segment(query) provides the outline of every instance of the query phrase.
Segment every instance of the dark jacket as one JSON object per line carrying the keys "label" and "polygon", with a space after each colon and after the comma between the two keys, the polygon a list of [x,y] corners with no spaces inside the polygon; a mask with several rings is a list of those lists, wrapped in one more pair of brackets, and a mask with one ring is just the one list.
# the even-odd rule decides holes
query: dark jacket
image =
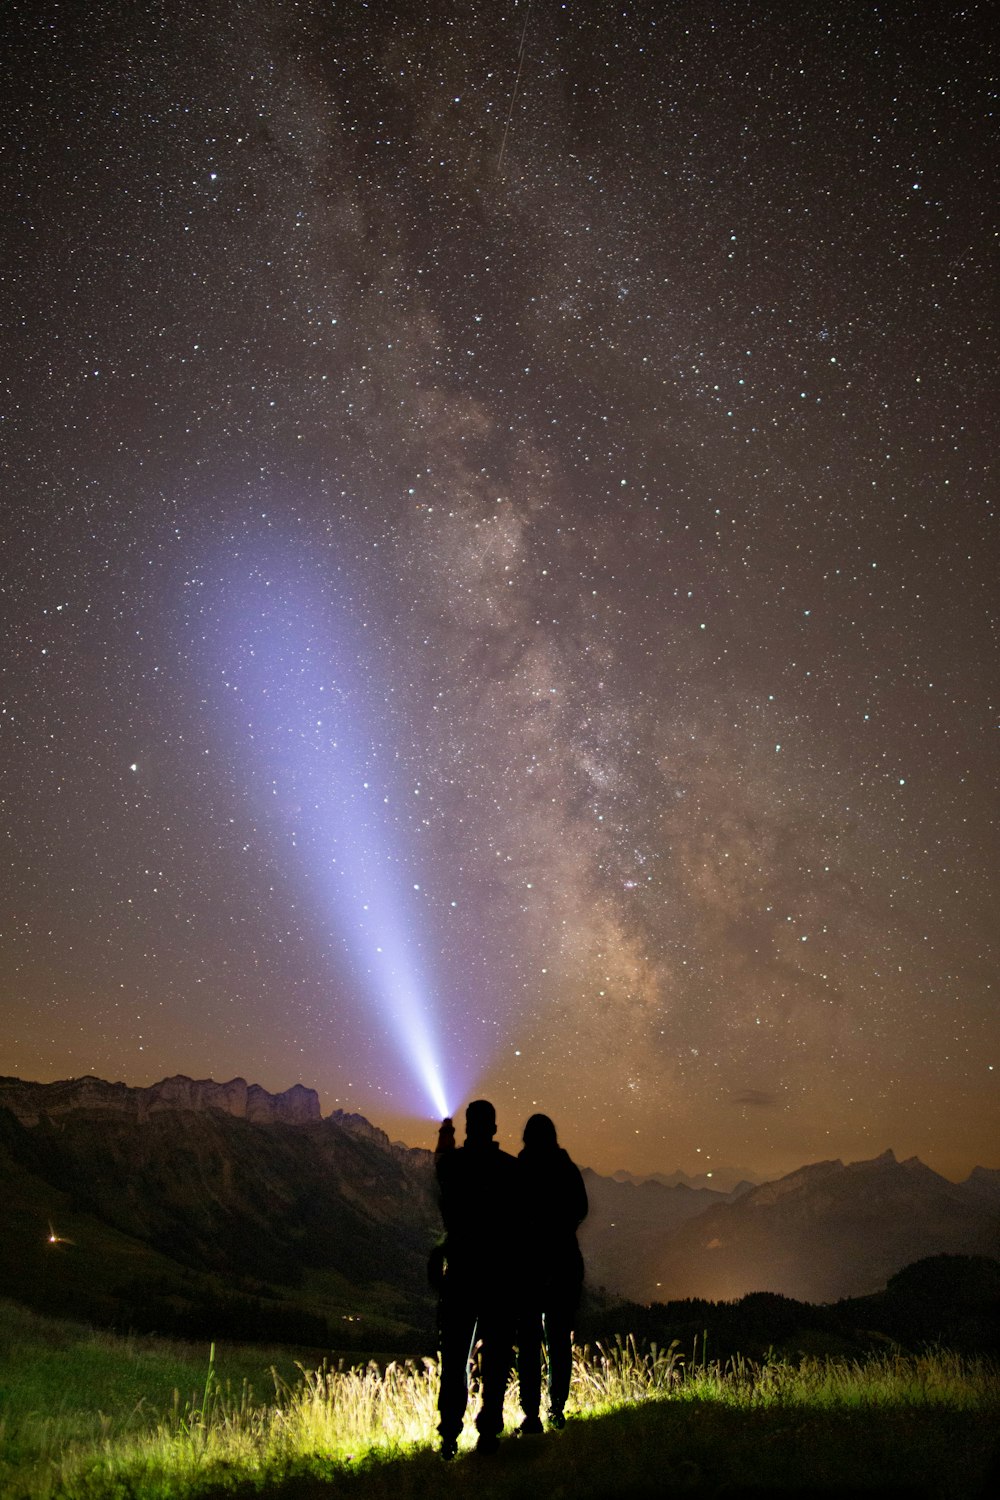
{"label": "dark jacket", "polygon": [[524,1221],[523,1248],[523,1266],[528,1285],[543,1294],[550,1288],[579,1288],[585,1272],[575,1233],[588,1212],[589,1204],[581,1172],[563,1148],[526,1148],[516,1159],[522,1180]]}
{"label": "dark jacket", "polygon": [[445,1253],[448,1281],[472,1291],[480,1287],[491,1289],[512,1282],[523,1215],[521,1203],[521,1178],[516,1160],[493,1143],[469,1144],[436,1155],[435,1166],[440,1192],[440,1206],[446,1234]]}

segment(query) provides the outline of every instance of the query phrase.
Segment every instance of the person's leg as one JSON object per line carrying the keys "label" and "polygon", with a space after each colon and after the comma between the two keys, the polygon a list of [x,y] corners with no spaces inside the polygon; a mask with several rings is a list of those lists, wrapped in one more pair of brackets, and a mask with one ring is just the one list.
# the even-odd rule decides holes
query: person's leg
{"label": "person's leg", "polygon": [[545,1340],[548,1358],[548,1386],[550,1421],[555,1425],[561,1425],[566,1401],[569,1393],[572,1365],[572,1336],[574,1309],[571,1305],[554,1306],[545,1312],[544,1318]]}
{"label": "person's leg", "polygon": [[502,1433],[504,1399],[513,1362],[513,1346],[516,1321],[513,1309],[505,1304],[492,1305],[481,1313],[479,1328],[482,1344],[482,1404],[475,1423],[481,1436],[492,1438]]}
{"label": "person's leg", "polygon": [[470,1356],[476,1332],[475,1309],[466,1298],[447,1294],[442,1298],[440,1313],[440,1386],[438,1403],[439,1417],[439,1432],[442,1442],[442,1452],[454,1453],[457,1439],[461,1432],[468,1398],[468,1376]]}
{"label": "person's leg", "polygon": [[518,1320],[517,1333],[517,1368],[520,1404],[524,1419],[521,1430],[527,1432],[542,1431],[539,1415],[541,1396],[541,1353],[543,1330],[541,1310],[536,1305],[521,1309]]}

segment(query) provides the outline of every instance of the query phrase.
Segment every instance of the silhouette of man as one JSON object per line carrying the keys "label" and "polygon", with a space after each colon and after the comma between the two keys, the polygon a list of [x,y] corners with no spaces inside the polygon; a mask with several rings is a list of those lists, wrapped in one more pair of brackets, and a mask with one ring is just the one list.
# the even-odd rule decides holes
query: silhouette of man
{"label": "silhouette of man", "polygon": [[440,1452],[447,1459],[455,1455],[468,1399],[469,1364],[476,1337],[482,1341],[482,1404],[475,1423],[479,1434],[477,1452],[495,1452],[503,1429],[503,1401],[513,1360],[513,1342],[517,1309],[515,1279],[519,1221],[520,1176],[516,1160],[496,1145],[496,1114],[491,1102],[476,1099],[466,1109],[466,1144],[456,1149],[450,1119],[442,1124],[435,1161],[445,1232],[444,1271],[440,1281],[439,1317],[441,1358],[439,1413]]}
{"label": "silhouette of man", "polygon": [[541,1365],[540,1354],[543,1341],[548,1355],[549,1424],[556,1428],[565,1426],[564,1409],[570,1386],[573,1324],[582,1291],[584,1267],[575,1232],[590,1208],[581,1172],[558,1142],[556,1128],[548,1116],[536,1113],[527,1121],[523,1134],[524,1148],[516,1161],[521,1172],[524,1213],[522,1283],[517,1335],[519,1396],[524,1418],[520,1430],[524,1434],[540,1433]]}

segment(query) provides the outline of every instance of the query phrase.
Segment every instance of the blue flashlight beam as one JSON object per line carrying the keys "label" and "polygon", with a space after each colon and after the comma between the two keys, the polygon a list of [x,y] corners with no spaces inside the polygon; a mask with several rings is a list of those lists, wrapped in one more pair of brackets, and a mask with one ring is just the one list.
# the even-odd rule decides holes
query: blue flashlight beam
{"label": "blue flashlight beam", "polygon": [[227,685],[235,689],[243,712],[243,728],[260,777],[271,793],[267,801],[290,826],[295,846],[321,896],[320,917],[334,920],[401,1052],[439,1118],[449,1113],[437,1047],[430,1023],[430,991],[418,957],[419,915],[405,869],[404,830],[394,812],[397,801],[366,723],[389,716],[386,704],[373,702],[374,682],[364,653],[353,644],[353,623],[344,612],[317,603],[299,576],[282,582],[258,569],[237,586],[239,607],[226,609],[226,619],[239,633],[231,640],[238,667],[226,671]]}

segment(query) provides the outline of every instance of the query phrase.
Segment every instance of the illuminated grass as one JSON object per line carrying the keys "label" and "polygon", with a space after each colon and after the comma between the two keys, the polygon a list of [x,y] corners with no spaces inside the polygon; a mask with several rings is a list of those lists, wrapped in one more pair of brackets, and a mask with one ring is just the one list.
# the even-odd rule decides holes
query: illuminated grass
{"label": "illuminated grass", "polygon": [[[982,1469],[1000,1401],[1000,1373],[991,1363],[938,1351],[917,1357],[889,1356],[862,1362],[822,1359],[758,1364],[738,1359],[721,1365],[682,1359],[678,1348],[644,1350],[630,1339],[575,1352],[567,1431],[559,1436],[506,1445],[488,1474],[478,1467],[477,1494],[515,1497],[557,1482],[566,1495],[594,1495],[605,1462],[621,1494],[642,1494],[650,1461],[667,1481],[696,1494],[699,1484],[754,1480],[750,1467],[766,1454],[771,1478],[785,1458],[831,1474],[830,1483],[864,1484],[874,1462],[895,1478],[895,1447],[965,1442]],[[300,1368],[289,1378],[275,1372],[267,1395],[256,1395],[250,1381],[225,1382],[210,1361],[198,1389],[183,1399],[178,1384],[160,1405],[140,1397],[102,1410],[81,1408],[79,1390],[34,1411],[4,1400],[0,1494],[31,1500],[127,1500],[263,1491],[315,1496],[349,1485],[352,1495],[405,1497],[427,1492],[433,1462],[433,1492],[451,1493],[468,1467],[462,1457],[450,1469],[429,1456],[436,1429],[437,1363],[427,1360],[351,1369]],[[150,1342],[97,1337],[80,1352],[86,1379],[93,1375],[92,1354],[118,1361],[120,1379],[149,1352]],[[191,1373],[176,1347],[155,1344],[155,1357]],[[844,1452],[867,1453],[861,1474],[844,1471]],[[520,1419],[513,1383],[505,1411],[509,1431]],[[13,1396],[12,1366],[0,1363],[0,1378]],[[471,1408],[460,1450],[474,1445]],[[961,1464],[953,1465],[957,1494],[966,1480]],[[945,1482],[926,1493],[950,1493]],[[526,1489],[525,1465],[534,1466]]]}
{"label": "illuminated grass", "polygon": [[631,1336],[610,1346],[575,1351],[571,1402],[582,1415],[649,1400],[710,1401],[744,1409],[802,1405],[813,1409],[839,1407],[933,1407],[979,1412],[1000,1407],[1000,1369],[988,1359],[963,1357],[941,1348],[922,1355],[881,1355],[862,1360],[805,1357],[795,1364],[783,1359],[760,1363],[738,1357],[724,1362],[685,1362],[676,1343],[664,1352],[655,1345],[644,1351]]}

